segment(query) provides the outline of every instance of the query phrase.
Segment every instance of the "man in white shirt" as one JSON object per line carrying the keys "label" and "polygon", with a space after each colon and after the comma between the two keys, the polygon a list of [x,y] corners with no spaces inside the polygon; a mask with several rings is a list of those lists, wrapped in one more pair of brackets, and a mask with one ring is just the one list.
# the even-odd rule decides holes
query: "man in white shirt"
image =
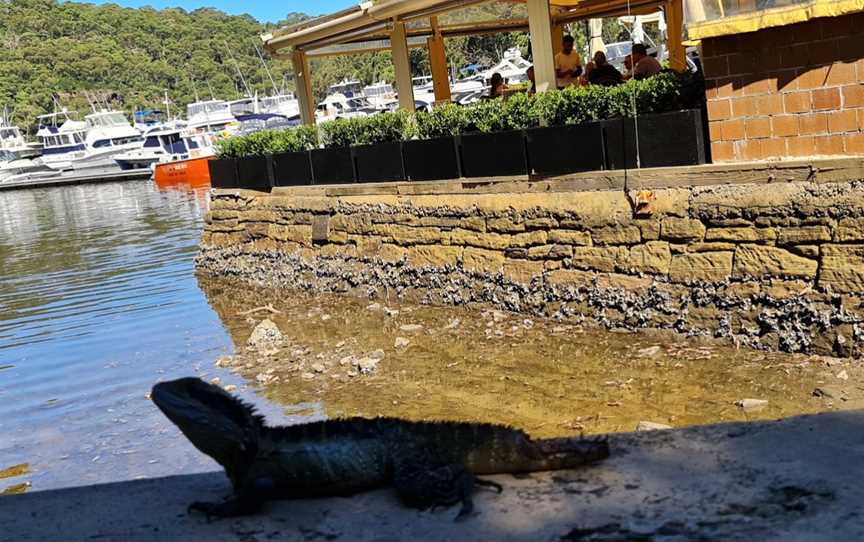
{"label": "man in white shirt", "polygon": [[574,38],[569,35],[565,35],[562,44],[562,51],[554,56],[557,86],[560,89],[576,84],[582,72],[581,57],[574,49]]}

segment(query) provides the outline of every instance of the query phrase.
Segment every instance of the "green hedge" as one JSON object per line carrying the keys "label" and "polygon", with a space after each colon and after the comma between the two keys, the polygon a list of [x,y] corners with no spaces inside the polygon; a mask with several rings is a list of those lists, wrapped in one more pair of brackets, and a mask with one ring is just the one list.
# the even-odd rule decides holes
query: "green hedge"
{"label": "green hedge", "polygon": [[216,145],[217,155],[221,158],[239,158],[310,150],[318,146],[318,133],[314,126],[299,126],[291,129],[275,130],[265,130],[242,136],[237,136],[219,141]]}
{"label": "green hedge", "polygon": [[[414,139],[431,139],[473,132],[490,132],[533,128],[539,126],[561,126],[622,117],[632,117],[635,111],[641,114],[698,108],[704,98],[704,82],[699,74],[666,71],[642,81],[630,81],[615,87],[592,85],[533,95],[522,93],[503,99],[483,100],[466,107],[450,104],[435,107],[432,111],[410,114],[405,112],[387,113],[330,121],[319,125],[320,143],[327,148],[373,144]],[[233,158],[283,152],[308,150],[317,146],[316,128],[304,126],[279,132],[269,131],[233,138],[221,143],[218,148],[219,157]]]}

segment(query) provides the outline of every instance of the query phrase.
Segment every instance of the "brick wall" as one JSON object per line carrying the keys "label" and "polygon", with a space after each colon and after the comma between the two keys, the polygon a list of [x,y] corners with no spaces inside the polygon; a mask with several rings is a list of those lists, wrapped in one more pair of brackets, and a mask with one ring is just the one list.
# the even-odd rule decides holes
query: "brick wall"
{"label": "brick wall", "polygon": [[827,18],[745,34],[703,40],[702,49],[705,73],[712,155],[714,162],[754,160],[823,155],[864,155],[864,29],[864,13],[834,18]]}

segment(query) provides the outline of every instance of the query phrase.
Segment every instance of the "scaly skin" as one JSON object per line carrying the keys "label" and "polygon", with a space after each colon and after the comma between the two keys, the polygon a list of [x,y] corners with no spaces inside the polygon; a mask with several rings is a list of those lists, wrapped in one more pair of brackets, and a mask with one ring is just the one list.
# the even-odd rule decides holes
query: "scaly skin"
{"label": "scaly skin", "polygon": [[499,425],[455,422],[413,422],[390,418],[365,419],[355,418],[323,421],[284,427],[267,427],[253,408],[216,386],[194,377],[154,385],[151,397],[160,409],[200,451],[212,457],[224,467],[234,489],[234,498],[222,503],[194,503],[189,507],[220,518],[255,513],[267,499],[346,495],[392,485],[406,504],[420,508],[463,502],[459,517],[464,517],[473,510],[471,495],[475,484],[501,489],[497,484],[475,478],[477,474],[519,473],[573,468],[609,457],[607,441],[576,438],[533,440],[522,431]]}

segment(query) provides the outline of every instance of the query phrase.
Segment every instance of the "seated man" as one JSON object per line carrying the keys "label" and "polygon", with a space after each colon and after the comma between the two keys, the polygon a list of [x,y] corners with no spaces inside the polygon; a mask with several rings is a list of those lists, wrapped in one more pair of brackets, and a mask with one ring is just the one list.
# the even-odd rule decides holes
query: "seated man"
{"label": "seated man", "polygon": [[591,84],[596,84],[604,86],[614,86],[622,83],[622,75],[616,68],[608,63],[606,57],[605,53],[601,51],[597,51],[594,56],[594,68],[588,73],[588,82]]}
{"label": "seated man", "polygon": [[659,73],[662,69],[661,65],[654,57],[648,56],[646,48],[644,44],[634,44],[632,48],[633,78],[637,80],[645,79]]}

